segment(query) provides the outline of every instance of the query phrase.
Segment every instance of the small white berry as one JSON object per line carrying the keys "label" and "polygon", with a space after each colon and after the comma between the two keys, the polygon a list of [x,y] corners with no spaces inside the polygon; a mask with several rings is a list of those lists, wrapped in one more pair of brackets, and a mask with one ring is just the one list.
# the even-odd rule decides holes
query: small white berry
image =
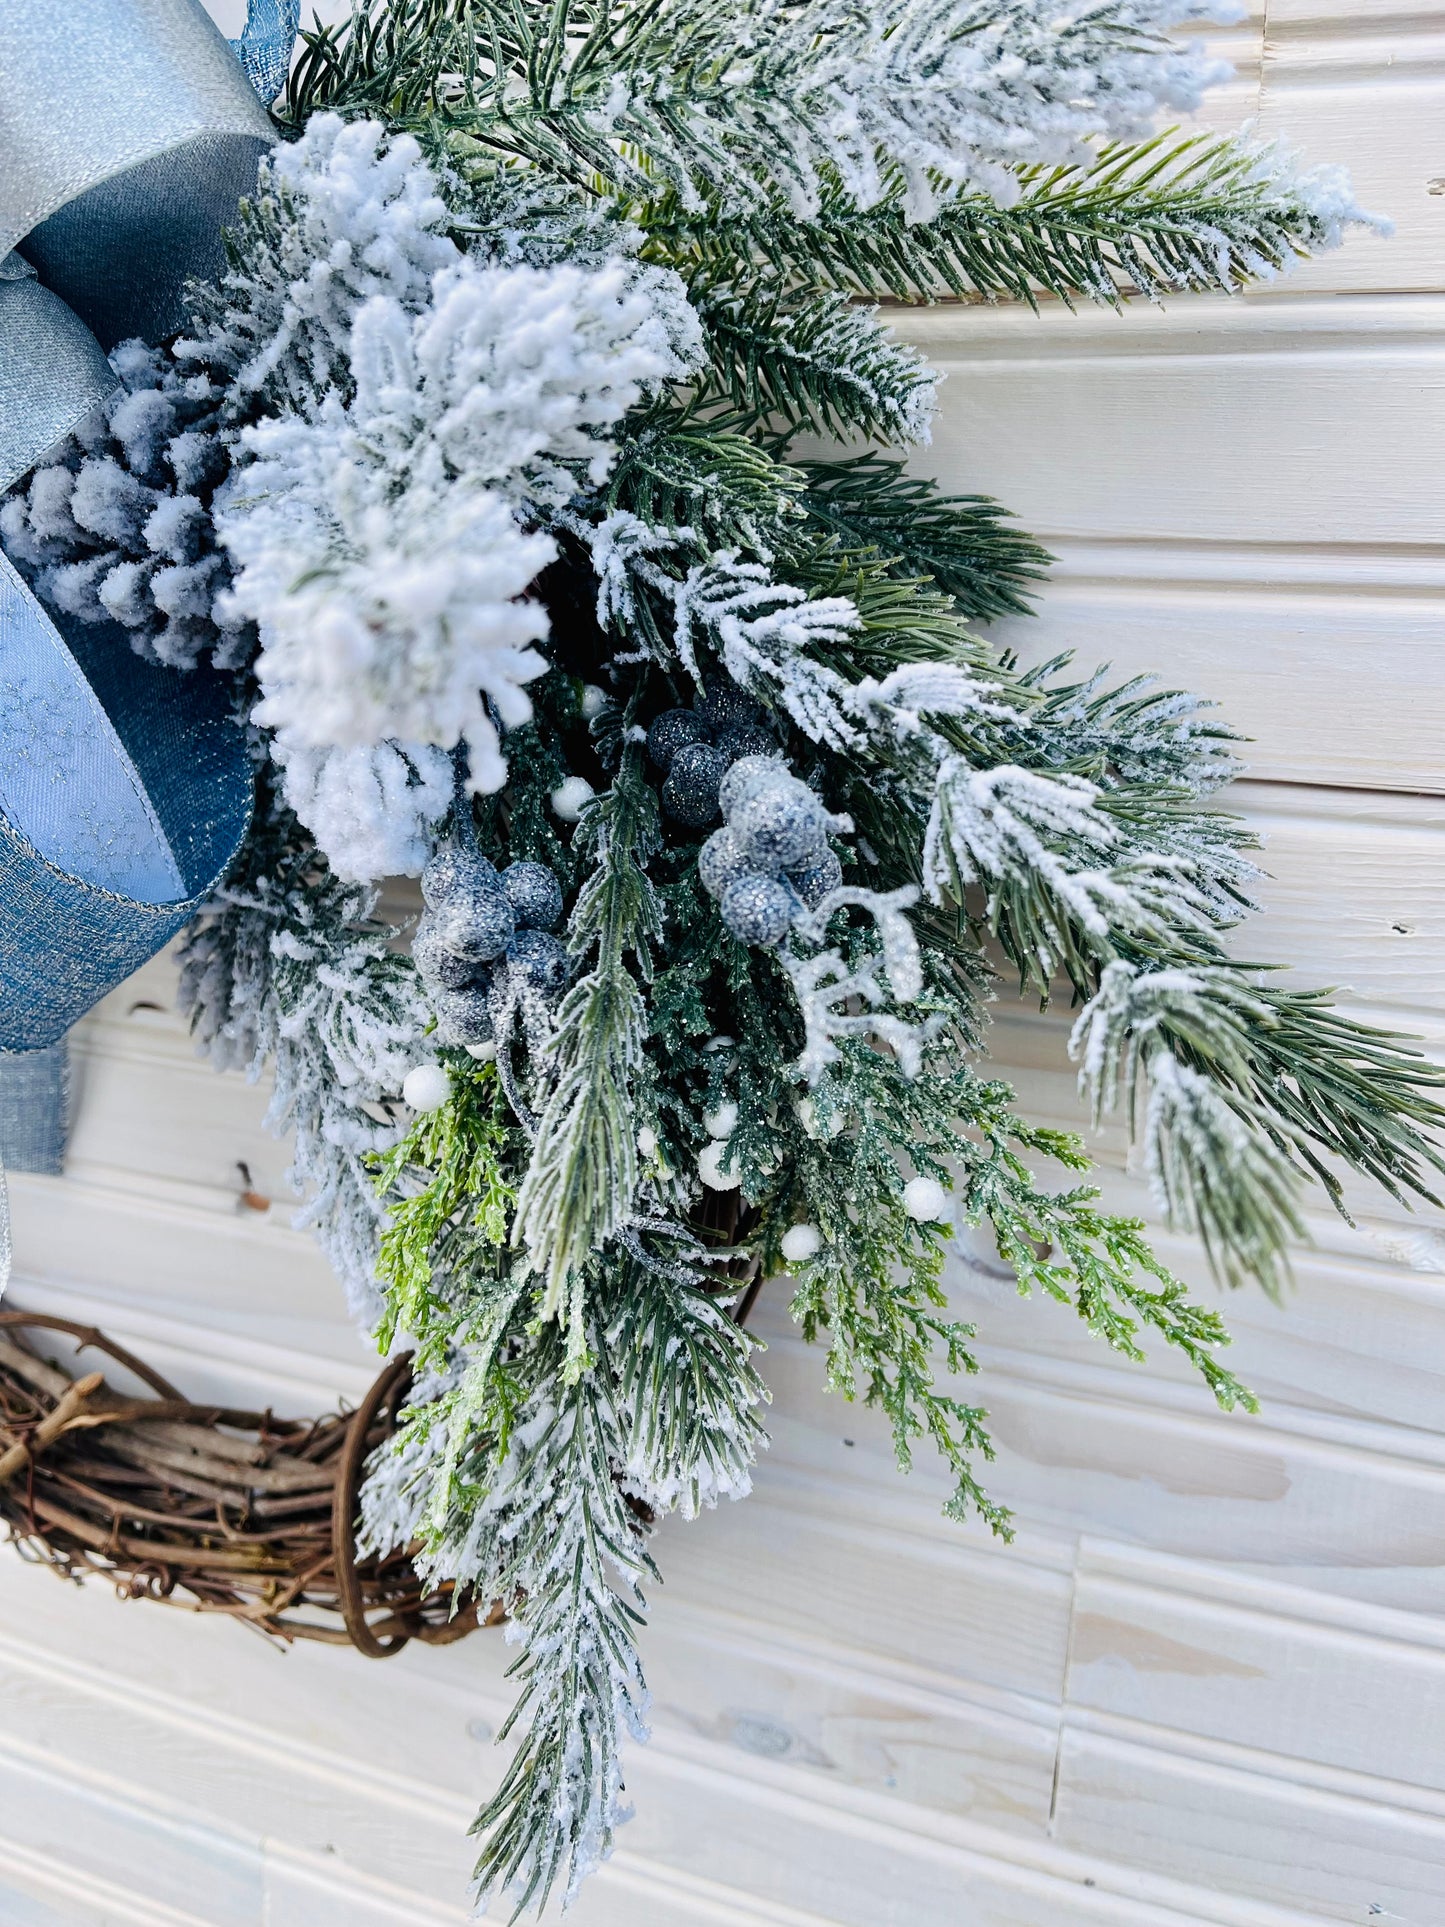
{"label": "small white berry", "polygon": [[707,1188],[718,1191],[726,1191],[739,1188],[742,1176],[736,1171],[724,1171],[720,1169],[720,1160],[726,1156],[728,1149],[727,1143],[715,1140],[706,1145],[698,1158],[697,1168],[700,1179]]}
{"label": "small white berry", "polygon": [[595,792],[591,784],[584,778],[574,776],[567,779],[549,795],[552,810],[563,822],[574,822],[578,820],[587,803],[593,799]]}
{"label": "small white berry", "polygon": [[725,1140],[731,1136],[736,1128],[739,1114],[737,1104],[728,1099],[704,1116],[704,1125],[712,1138]]}
{"label": "small white berry", "polygon": [[658,1148],[658,1139],[655,1130],[650,1126],[643,1125],[636,1134],[637,1149],[644,1158],[649,1159],[654,1157]]}
{"label": "small white berry", "polygon": [[497,1054],[497,1048],[494,1040],[489,1040],[484,1042],[467,1044],[465,1048],[471,1057],[480,1062],[494,1061]]}
{"label": "small white berry", "polygon": [[822,1248],[823,1240],[821,1232],[818,1227],[810,1223],[794,1224],[782,1237],[781,1248],[784,1259],[790,1263],[802,1263],[814,1257]]}
{"label": "small white berry", "polygon": [[607,693],[599,685],[587,684],[583,689],[581,701],[581,712],[583,719],[590,722],[596,718],[608,702]]}
{"label": "small white berry", "polygon": [[950,1214],[948,1196],[942,1185],[932,1178],[924,1176],[914,1176],[904,1187],[903,1199],[906,1212],[914,1220],[922,1222],[941,1220]]}
{"label": "small white berry", "polygon": [[831,1109],[825,1127],[819,1119],[815,1102],[811,1097],[804,1097],[797,1101],[795,1108],[797,1117],[805,1135],[816,1140],[837,1138],[845,1129],[845,1120],[842,1112],[835,1107]]}
{"label": "small white berry", "polygon": [[429,1113],[442,1108],[449,1100],[451,1093],[450,1077],[439,1063],[431,1062],[413,1068],[405,1077],[402,1088],[402,1096],[406,1104],[419,1113]]}

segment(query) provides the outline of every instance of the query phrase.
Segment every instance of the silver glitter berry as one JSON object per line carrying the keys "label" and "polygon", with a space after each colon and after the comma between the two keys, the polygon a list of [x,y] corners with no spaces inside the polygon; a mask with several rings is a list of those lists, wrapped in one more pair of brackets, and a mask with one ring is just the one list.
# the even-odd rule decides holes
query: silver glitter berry
{"label": "silver glitter berry", "polygon": [[715,821],[719,813],[719,787],[727,766],[721,752],[707,744],[694,742],[677,750],[661,793],[663,806],[669,816],[686,827],[702,828]]}
{"label": "silver glitter berry", "polygon": [[563,901],[561,885],[552,871],[543,864],[519,860],[501,872],[500,883],[512,907],[516,927],[552,930],[562,917]]}
{"label": "silver glitter berry", "polygon": [[743,803],[729,813],[729,825],[757,871],[769,874],[809,867],[826,847],[827,814],[817,796],[802,781],[782,775],[774,785],[756,787]]}
{"label": "silver glitter berry", "polygon": [[830,893],[841,886],[843,879],[842,865],[837,855],[832,849],[828,849],[815,862],[804,869],[790,873],[789,880],[806,906],[812,910]]}
{"label": "silver glitter berry", "polygon": [[726,825],[707,838],[699,852],[698,871],[700,882],[712,897],[720,898],[728,885],[752,873],[753,869],[732,830]]}
{"label": "silver glitter berry", "polygon": [[650,726],[647,735],[647,744],[650,757],[660,770],[669,772],[676,752],[689,744],[705,742],[709,739],[710,731],[702,719],[692,710],[676,708],[659,715]]}
{"label": "silver glitter berry", "polygon": [[490,862],[478,852],[463,848],[454,842],[442,843],[421,873],[421,888],[424,899],[430,908],[436,908],[458,888],[480,889],[496,882],[496,871]]}
{"label": "silver glitter berry", "polygon": [[722,780],[719,795],[720,807],[724,816],[730,820],[742,803],[757,790],[774,784],[788,773],[778,751],[771,755],[751,755],[733,763]]}
{"label": "silver glitter berry", "polygon": [[793,896],[784,884],[769,876],[754,875],[741,878],[728,886],[721,900],[721,913],[728,928],[739,941],[750,946],[773,946],[782,940],[793,920],[795,906]]}
{"label": "silver glitter berry", "polygon": [[454,953],[475,963],[488,961],[502,954],[514,935],[515,921],[511,904],[495,879],[481,890],[469,885],[456,887],[446,898],[435,914],[439,939]]}
{"label": "silver glitter berry", "polygon": [[557,938],[535,929],[521,929],[507,951],[508,967],[525,984],[549,1000],[559,996],[566,986],[569,972],[567,950]]}
{"label": "silver glitter berry", "polygon": [[413,942],[412,956],[416,967],[429,990],[460,990],[474,983],[483,967],[475,961],[461,955],[446,943],[434,915],[427,915],[420,920]]}
{"label": "silver glitter berry", "polygon": [[433,992],[433,1003],[438,1021],[437,1035],[441,1042],[463,1045],[485,1043],[493,1037],[493,1029],[486,984],[482,983],[466,989]]}

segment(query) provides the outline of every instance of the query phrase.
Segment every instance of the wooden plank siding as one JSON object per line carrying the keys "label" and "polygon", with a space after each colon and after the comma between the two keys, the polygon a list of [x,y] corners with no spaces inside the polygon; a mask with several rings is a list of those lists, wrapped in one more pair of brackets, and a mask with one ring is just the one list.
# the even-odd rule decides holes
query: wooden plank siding
{"label": "wooden plank siding", "polygon": [[[660,1587],[646,1644],[656,1739],[628,1759],[637,1816],[571,1916],[582,1927],[1298,1927],[1367,1921],[1445,1927],[1445,1220],[1356,1190],[1353,1228],[1315,1200],[1288,1300],[1231,1297],[1238,1369],[1265,1399],[1259,1419],[1219,1415],[1181,1364],[1119,1362],[1056,1306],[1022,1302],[976,1240],[950,1269],[956,1306],[979,1326],[980,1381],[1000,1450],[991,1485],[1019,1518],[1012,1548],[942,1521],[932,1467],[900,1481],[877,1418],[829,1398],[775,1288],[762,1303],[773,1442],[751,1501],[663,1531]],[[1368,237],[1247,299],[1035,317],[1007,307],[900,311],[897,324],[947,371],[940,428],[919,467],[1004,500],[1059,557],[1038,618],[999,632],[1034,661],[1063,650],[1207,691],[1251,742],[1234,802],[1265,836],[1262,917],[1241,942],[1445,1052],[1445,193],[1445,10],[1398,0],[1273,0],[1219,38],[1240,68],[1208,119],[1259,125],[1353,169],[1363,199],[1397,221],[1394,241]],[[461,1927],[472,1850],[465,1825],[496,1777],[511,1650],[492,1635],[378,1665],[328,1648],[279,1653],[233,1626],[62,1586],[12,1557],[0,1559],[0,1922],[26,1927]],[[300,1411],[359,1394],[373,1374],[322,1259],[288,1221],[286,1150],[263,1131],[266,1094],[195,1060],[161,959],[110,998],[79,1032],[77,1130],[64,1179],[12,1176],[19,1303],[97,1320],[194,1391]],[[1033,1012],[1001,998],[990,1053],[1033,1116],[1079,1125],[1065,1014]],[[1108,1203],[1149,1210],[1116,1123],[1094,1134]],[[1204,1286],[1198,1253],[1161,1233],[1168,1260]],[[240,3],[211,7],[234,32]]]}

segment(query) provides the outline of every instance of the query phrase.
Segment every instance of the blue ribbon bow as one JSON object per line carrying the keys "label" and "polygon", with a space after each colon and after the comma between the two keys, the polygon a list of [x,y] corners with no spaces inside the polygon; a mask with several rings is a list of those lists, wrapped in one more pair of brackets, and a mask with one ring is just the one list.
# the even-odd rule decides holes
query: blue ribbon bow
{"label": "blue ribbon bow", "polygon": [[[275,135],[257,92],[270,101],[285,83],[299,0],[253,0],[236,52],[194,0],[5,0],[0,43],[0,493],[21,479],[118,386],[105,351],[133,335],[158,343],[183,326],[186,280],[217,275],[225,263],[221,235]],[[32,1168],[57,1168],[64,1127],[62,1038],[69,1025],[170,940],[224,877],[245,834],[251,805],[250,767],[220,679],[203,671],[181,674],[139,660],[118,626],[51,619],[0,553],[0,1152]],[[8,1267],[8,1224],[0,1175],[0,1290]]]}

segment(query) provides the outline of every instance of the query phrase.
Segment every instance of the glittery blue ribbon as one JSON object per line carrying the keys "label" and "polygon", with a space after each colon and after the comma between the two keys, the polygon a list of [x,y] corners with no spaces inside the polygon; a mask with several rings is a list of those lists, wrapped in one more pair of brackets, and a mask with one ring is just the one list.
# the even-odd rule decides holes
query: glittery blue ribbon
{"label": "glittery blue ribbon", "polygon": [[300,21],[300,0],[248,0],[247,20],[240,38],[231,42],[246,75],[259,98],[268,105],[276,99],[285,85]]}
{"label": "glittery blue ribbon", "polygon": [[[284,84],[299,8],[296,0],[252,0],[237,57],[197,0],[0,0],[0,492],[18,481],[117,387],[105,351],[132,335],[159,342],[184,325],[184,283],[217,274],[225,264],[221,235],[275,135],[262,105]],[[202,672],[182,675],[139,661],[118,627],[52,621],[0,554],[0,1156],[23,1168],[57,1169],[64,1138],[64,1031],[171,938],[226,873],[248,825],[251,789],[248,762],[220,679]],[[8,1269],[9,1233],[0,1176],[0,1290]]]}

